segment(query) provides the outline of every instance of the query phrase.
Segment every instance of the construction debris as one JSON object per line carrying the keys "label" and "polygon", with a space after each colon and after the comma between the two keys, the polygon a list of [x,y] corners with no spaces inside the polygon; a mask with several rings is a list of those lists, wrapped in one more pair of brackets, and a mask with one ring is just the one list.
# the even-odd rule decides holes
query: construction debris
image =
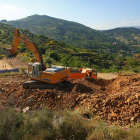
{"label": "construction debris", "polygon": [[11,107],[20,108],[24,112],[31,110],[39,109],[45,107],[55,110],[62,109],[76,109],[82,107],[87,108],[91,108],[93,115],[96,115],[112,124],[119,124],[123,126],[130,124],[134,124],[140,121],[140,75],[124,76],[119,76],[115,79],[108,80],[100,79],[84,79],[70,80],[70,84],[64,87],[64,89],[56,89],[52,90],[46,89],[30,89],[26,90],[22,88],[22,84],[29,79],[25,75],[21,75],[5,77],[0,79],[1,84],[0,85],[0,106],[7,107]]}

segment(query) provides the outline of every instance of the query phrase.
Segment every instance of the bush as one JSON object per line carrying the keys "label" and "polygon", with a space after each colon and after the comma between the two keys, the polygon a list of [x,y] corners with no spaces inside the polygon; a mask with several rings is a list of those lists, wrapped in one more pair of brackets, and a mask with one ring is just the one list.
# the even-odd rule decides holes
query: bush
{"label": "bush", "polygon": [[25,68],[23,67],[20,68],[21,73],[25,73]]}
{"label": "bush", "polygon": [[86,119],[83,115],[84,112],[84,114],[91,113],[87,110],[75,111],[66,111],[56,112],[45,109],[41,110],[38,110],[30,112],[22,113],[13,109],[7,108],[3,110],[1,110],[0,117],[0,140],[54,140],[58,139],[73,140],[123,140],[121,139],[130,140],[139,140],[140,138],[140,132],[139,134],[140,128],[139,129],[136,124],[136,126],[133,126],[127,130],[124,129],[120,126],[115,125],[109,126],[108,126],[106,122],[99,119],[99,117],[91,117],[90,119]]}
{"label": "bush", "polygon": [[8,140],[13,139],[17,138],[15,139],[21,139],[18,137],[21,137],[20,131],[19,130],[23,124],[23,117],[21,113],[16,111],[12,109],[8,109],[10,108],[6,109],[2,111],[1,110],[0,117],[0,139],[3,140]]}
{"label": "bush", "polygon": [[21,59],[25,62],[29,62],[30,60],[29,56],[27,55],[23,56],[21,56]]}
{"label": "bush", "polygon": [[35,58],[33,56],[31,59],[30,57],[30,62],[35,62]]}
{"label": "bush", "polygon": [[96,126],[96,127],[92,133],[90,133],[92,134],[88,136],[88,140],[118,140],[127,139],[129,136],[129,132],[126,132],[128,131],[122,129],[121,127],[113,126],[108,126],[102,122],[100,124],[100,121],[98,126]]}
{"label": "bush", "polygon": [[53,114],[51,111],[44,109],[43,110],[37,111],[35,111],[31,114],[26,115],[25,124],[26,131],[25,134],[25,139],[30,139],[39,140],[37,139],[44,140],[51,140],[55,138],[56,136],[55,129],[54,129],[52,124]]}
{"label": "bush", "polygon": [[121,76],[130,76],[136,74],[134,71],[130,70],[126,71],[122,71],[118,74]]}
{"label": "bush", "polygon": [[84,125],[83,119],[79,118],[76,114],[69,114],[69,113],[65,116],[62,117],[64,118],[63,122],[59,124],[59,128],[58,128],[60,136],[63,138],[61,139],[65,139],[69,140],[67,139],[80,140],[85,140],[88,134],[88,132],[85,126]]}

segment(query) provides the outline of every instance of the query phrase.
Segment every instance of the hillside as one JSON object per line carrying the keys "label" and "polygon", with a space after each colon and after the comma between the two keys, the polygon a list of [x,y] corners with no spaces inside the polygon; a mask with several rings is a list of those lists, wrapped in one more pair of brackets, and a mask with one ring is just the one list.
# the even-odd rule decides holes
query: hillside
{"label": "hillside", "polygon": [[[84,49],[79,47],[75,47],[62,42],[51,39],[43,35],[38,35],[34,34],[27,30],[21,30],[23,33],[35,43],[36,43],[39,48],[39,49],[43,55],[44,59],[51,60],[53,64],[68,66],[72,68],[75,67],[79,67],[77,68],[84,67],[89,67],[97,70],[101,72],[114,72],[122,70],[124,65],[124,61],[128,60],[128,66],[124,68],[126,69],[130,69],[135,71],[136,73],[140,70],[136,67],[139,66],[139,62],[136,61],[138,60],[133,60],[133,58],[128,59],[124,56],[132,55],[133,54],[115,53],[101,53],[97,52],[96,53],[94,49]],[[11,47],[12,42],[13,40],[14,28],[11,26],[3,24],[0,24],[0,32],[1,30],[0,37],[0,59],[5,53],[5,48]],[[20,53],[26,53],[26,55],[22,57],[23,60],[28,62],[34,57],[33,55],[23,44],[19,43],[18,49]],[[116,48],[117,50],[117,46],[118,45],[114,45]],[[120,48],[118,48],[118,49],[122,49]]]}
{"label": "hillside", "polygon": [[22,19],[5,22],[3,23],[9,24],[15,27],[19,28],[26,29],[36,34],[42,34],[50,38],[52,38],[60,41],[64,41],[64,42],[72,45],[75,46],[86,48],[91,48],[96,50],[99,51],[99,49],[103,51],[107,51],[107,49],[114,49],[112,50],[117,51],[122,48],[123,48],[126,50],[128,49],[128,45],[127,47],[126,45],[119,42],[119,40],[116,46],[111,45],[115,42],[117,42],[114,38],[110,38],[101,32],[90,28],[78,23],[55,18],[44,15],[33,15]]}
{"label": "hillside", "polygon": [[140,26],[135,26],[135,28],[140,29]]}
{"label": "hillside", "polygon": [[102,32],[104,33],[108,36],[110,37],[114,37],[118,40],[132,46],[140,47],[140,29],[135,28],[131,27],[126,27],[128,28],[117,28],[109,30],[106,30]]}

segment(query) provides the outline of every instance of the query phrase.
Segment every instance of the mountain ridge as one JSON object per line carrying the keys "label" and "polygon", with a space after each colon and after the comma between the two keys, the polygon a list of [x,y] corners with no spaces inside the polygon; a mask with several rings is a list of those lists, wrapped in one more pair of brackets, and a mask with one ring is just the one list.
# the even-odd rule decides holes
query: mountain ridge
{"label": "mountain ridge", "polygon": [[120,27],[122,28],[118,28],[107,30],[101,32],[105,33],[107,36],[112,37],[116,37],[114,38],[120,41],[125,43],[126,44],[133,46],[140,47],[140,29],[134,28],[136,27]]}
{"label": "mountain ridge", "polygon": [[63,41],[66,43],[76,46],[86,48],[93,48],[95,49],[100,47],[102,50],[102,46],[107,47],[112,45],[112,43],[116,41],[115,39],[107,37],[105,34],[99,31],[86,26],[82,24],[76,22],[59,19],[44,15],[34,15],[18,20],[13,20],[5,22],[5,23],[13,26],[17,28],[27,29],[28,30],[36,34],[42,34],[47,36],[47,37],[62,41]]}
{"label": "mountain ridge", "polygon": [[[76,47],[80,47],[88,49],[93,49],[98,52],[102,53],[111,52],[118,52],[121,50],[126,50],[124,51],[130,50],[131,46],[131,44],[124,44],[127,43],[112,36],[109,36],[102,31],[99,31],[91,28],[79,23],[72,21],[65,20],[57,18],[52,17],[47,15],[39,15],[35,14],[37,15],[33,15],[17,20],[13,20],[5,22],[3,23],[14,26],[15,28],[26,29],[33,33],[47,36],[48,37],[56,40],[61,41]],[[115,42],[115,46],[114,44]]]}

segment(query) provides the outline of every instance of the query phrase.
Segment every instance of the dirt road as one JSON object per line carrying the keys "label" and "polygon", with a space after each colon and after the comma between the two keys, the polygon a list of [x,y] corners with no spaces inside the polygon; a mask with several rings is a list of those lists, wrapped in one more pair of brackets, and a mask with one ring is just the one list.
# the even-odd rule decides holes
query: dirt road
{"label": "dirt road", "polygon": [[[8,59],[10,60],[4,59],[0,60],[0,70],[3,69],[8,69],[15,68],[19,68],[23,67],[27,68],[27,62],[23,62],[20,58],[15,58],[13,59]],[[3,66],[4,64],[4,68]],[[6,64],[6,68],[5,66]]]}
{"label": "dirt road", "polygon": [[109,80],[115,78],[117,78],[118,74],[119,73],[98,73],[98,78],[106,79]]}
{"label": "dirt road", "polygon": [[12,68],[7,62],[7,60],[0,60],[0,70],[5,69],[11,69]]}

